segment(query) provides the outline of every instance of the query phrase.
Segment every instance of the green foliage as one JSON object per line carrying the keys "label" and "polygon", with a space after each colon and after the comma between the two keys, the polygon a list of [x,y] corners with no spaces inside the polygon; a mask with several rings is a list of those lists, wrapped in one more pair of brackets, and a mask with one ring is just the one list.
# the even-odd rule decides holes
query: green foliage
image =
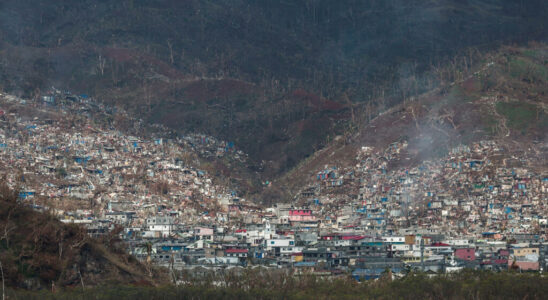
{"label": "green foliage", "polygon": [[536,120],[538,107],[534,105],[522,102],[498,102],[496,105],[497,112],[505,117],[507,121],[507,125],[511,128],[519,130],[524,130],[528,128]]}
{"label": "green foliage", "polygon": [[540,59],[542,58],[542,54],[540,50],[534,49],[529,49],[522,51],[522,54],[527,57],[534,59]]}
{"label": "green foliage", "polygon": [[490,135],[494,135],[496,134],[497,126],[498,122],[494,116],[490,114],[487,114],[483,120],[483,123],[488,134]]}
{"label": "green foliage", "polygon": [[524,80],[535,83],[542,83],[548,81],[548,68],[541,64],[535,61],[525,58],[517,58],[511,60],[508,64],[508,69],[510,76],[517,79]]}
{"label": "green foliage", "polygon": [[143,286],[105,286],[89,288],[83,292],[81,288],[74,288],[57,291],[53,294],[47,291],[35,292],[9,290],[7,295],[12,298],[25,299],[172,299],[542,299],[548,292],[548,278],[537,274],[523,274],[506,272],[496,273],[485,271],[465,270],[459,273],[430,277],[422,273],[412,273],[401,279],[392,280],[388,277],[373,281],[359,283],[347,277],[331,280],[314,276],[295,277],[287,274],[283,275],[275,272],[258,272],[250,271],[238,276],[227,276],[222,285],[215,285],[210,281],[192,281],[184,285],[155,287]]}
{"label": "green foliage", "polygon": [[449,92],[443,101],[443,104],[456,104],[466,102],[468,102],[472,100],[465,92],[461,86],[455,85],[449,91]]}
{"label": "green foliage", "polygon": [[[101,240],[92,239],[81,226],[73,224],[63,224],[54,216],[46,212],[37,212],[21,203],[16,201],[17,195],[6,186],[0,183],[0,226],[3,230],[3,234],[0,240],[0,260],[3,268],[4,282],[6,286],[32,289],[48,286],[53,282],[59,286],[68,285],[81,280],[88,281],[90,274],[95,282],[106,282],[129,283],[139,279],[145,282],[153,280],[145,276],[145,268],[126,254],[115,242],[118,236],[115,231]],[[120,276],[121,269],[124,275]],[[98,279],[97,274],[101,274]]]}
{"label": "green foliage", "polygon": [[56,174],[58,178],[63,178],[67,176],[67,172],[65,168],[57,168],[56,170]]}

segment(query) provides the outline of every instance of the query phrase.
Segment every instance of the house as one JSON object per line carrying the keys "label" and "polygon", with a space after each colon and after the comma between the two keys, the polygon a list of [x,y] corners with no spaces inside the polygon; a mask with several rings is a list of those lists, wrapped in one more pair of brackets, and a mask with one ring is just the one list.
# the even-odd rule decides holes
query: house
{"label": "house", "polygon": [[514,248],[513,251],[513,255],[516,257],[523,257],[531,255],[535,255],[538,256],[539,254],[539,248],[525,247],[521,248]]}
{"label": "house", "polygon": [[306,262],[322,262],[326,263],[336,256],[330,248],[321,247],[319,248],[308,248],[302,251],[303,257],[303,261]]}
{"label": "house", "polygon": [[174,225],[174,221],[172,217],[162,216],[155,216],[157,217],[146,218],[146,226],[148,231],[153,233],[155,237],[160,237],[165,238],[170,236],[174,230],[175,226]]}
{"label": "house", "polygon": [[52,105],[55,104],[55,96],[51,95],[44,95],[43,97],[42,95],[42,100],[44,103]]}
{"label": "house", "polygon": [[195,227],[194,230],[194,236],[199,240],[213,240],[214,231],[212,228],[204,227]]}
{"label": "house", "polygon": [[129,225],[134,217],[136,213],[134,212],[109,212],[105,213],[105,218],[112,221],[114,223],[118,224]]}
{"label": "house", "polygon": [[301,193],[301,196],[306,198],[310,197],[314,197],[316,195],[317,191],[316,192],[317,188],[314,186],[304,189]]}
{"label": "house", "polygon": [[475,260],[476,257],[475,250],[474,248],[461,248],[455,250],[454,254],[456,258],[467,261],[471,261]]}
{"label": "house", "polygon": [[273,252],[274,256],[288,255],[298,251],[294,251],[295,246],[295,242],[294,239],[280,238],[276,238],[278,239],[266,239],[264,242],[264,248],[268,251],[269,251]]}
{"label": "house", "polygon": [[312,210],[308,209],[292,209],[290,210],[289,211],[289,215],[288,220],[291,222],[299,222],[316,221],[316,219],[314,215],[313,217]]}
{"label": "house", "polygon": [[521,271],[535,271],[539,270],[539,262],[520,261],[516,261],[511,259],[509,260],[508,261],[508,267],[512,269],[517,269]]}
{"label": "house", "polygon": [[326,169],[321,171],[317,173],[317,177],[316,175],[317,180],[322,181],[330,179],[334,179],[338,178],[338,173],[337,173],[335,168],[331,168],[333,169]]}
{"label": "house", "polygon": [[229,257],[247,258],[249,249],[247,249],[229,248],[224,250],[224,256]]}

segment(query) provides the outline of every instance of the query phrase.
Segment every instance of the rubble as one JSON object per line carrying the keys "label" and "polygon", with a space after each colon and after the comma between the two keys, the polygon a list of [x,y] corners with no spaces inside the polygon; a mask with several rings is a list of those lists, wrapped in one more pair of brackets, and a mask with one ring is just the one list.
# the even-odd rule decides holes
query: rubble
{"label": "rubble", "polygon": [[[376,278],[388,267],[395,273],[414,268],[430,272],[450,272],[463,268],[539,270],[546,267],[548,212],[547,202],[548,176],[542,150],[512,151],[498,141],[484,141],[453,147],[445,156],[424,161],[412,167],[401,167],[400,161],[408,160],[406,140],[400,140],[381,150],[365,145],[357,153],[354,167],[325,166],[310,178],[310,184],[297,194],[294,203],[263,207],[240,198],[228,187],[217,184],[211,176],[191,163],[193,155],[214,159],[226,157],[244,162],[248,157],[232,143],[199,134],[174,136],[161,126],[150,136],[139,135],[143,121],[131,119],[125,112],[95,102],[90,97],[54,92],[35,100],[25,100],[9,95],[0,96],[0,162],[2,179],[12,188],[19,190],[19,200],[39,210],[51,209],[63,222],[83,224],[94,237],[105,234],[117,226],[124,227],[121,236],[128,245],[128,250],[139,259],[178,269],[191,269],[196,267],[221,268],[237,265],[261,265],[269,267],[292,267],[297,274],[307,271],[334,274],[348,271],[358,278]],[[134,129],[124,131],[113,126],[115,118],[127,119]]]}

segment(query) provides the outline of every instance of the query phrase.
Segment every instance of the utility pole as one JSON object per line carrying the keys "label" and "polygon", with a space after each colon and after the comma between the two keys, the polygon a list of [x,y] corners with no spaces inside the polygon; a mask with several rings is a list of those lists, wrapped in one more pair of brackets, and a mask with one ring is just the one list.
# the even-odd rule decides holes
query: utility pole
{"label": "utility pole", "polygon": [[545,258],[545,253],[546,249],[544,245],[542,243],[539,248],[540,249],[539,258],[539,267],[541,274],[544,270],[546,265]]}
{"label": "utility pole", "polygon": [[1,261],[0,264],[0,271],[2,279],[2,300],[5,300],[5,291],[4,280],[3,267]]}
{"label": "utility pole", "polygon": [[425,269],[424,260],[424,240],[422,236],[421,235],[420,247],[421,263],[421,267],[423,273]]}

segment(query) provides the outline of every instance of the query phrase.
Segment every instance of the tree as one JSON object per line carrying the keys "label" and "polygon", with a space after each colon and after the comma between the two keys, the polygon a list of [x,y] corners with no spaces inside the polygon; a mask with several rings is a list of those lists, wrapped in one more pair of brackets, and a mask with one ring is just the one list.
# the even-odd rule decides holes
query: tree
{"label": "tree", "polygon": [[169,54],[170,63],[173,65],[175,61],[174,58],[173,45],[171,39],[168,39],[167,42],[168,47],[170,56]]}
{"label": "tree", "polygon": [[5,298],[5,287],[4,276],[3,267],[1,261],[0,262],[0,271],[2,282],[2,300],[6,299]]}
{"label": "tree", "polygon": [[106,65],[106,59],[101,55],[99,55],[98,58],[98,64],[97,66],[101,74],[101,76],[104,76],[104,73]]}

